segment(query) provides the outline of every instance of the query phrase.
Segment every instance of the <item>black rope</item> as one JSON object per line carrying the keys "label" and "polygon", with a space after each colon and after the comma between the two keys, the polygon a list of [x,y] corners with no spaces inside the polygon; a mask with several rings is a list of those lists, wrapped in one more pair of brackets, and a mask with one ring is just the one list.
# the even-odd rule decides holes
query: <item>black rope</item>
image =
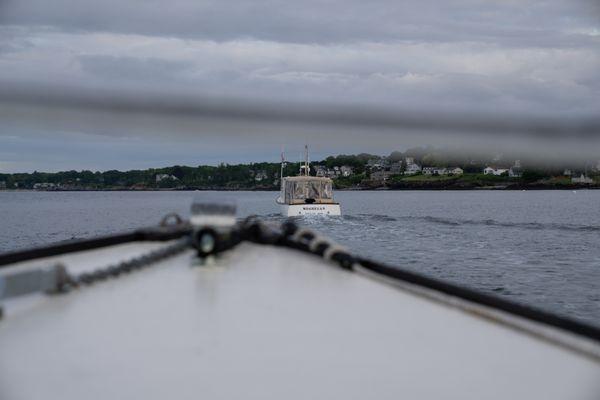
{"label": "black rope", "polygon": [[446,294],[499,310],[534,321],[575,333],[600,342],[600,328],[572,319],[518,303],[496,296],[488,294],[416,273],[365,259],[359,257],[358,262],[363,268],[392,279],[405,282]]}
{"label": "black rope", "polygon": [[61,291],[65,291],[72,287],[76,288],[84,285],[88,286],[100,281],[110,278],[115,278],[121,275],[145,268],[153,264],[179,253],[189,247],[190,243],[189,237],[185,237],[180,239],[176,242],[170,245],[149,251],[149,252],[131,259],[123,261],[117,264],[97,269],[91,272],[87,272],[76,275],[67,275],[61,288]]}
{"label": "black rope", "polygon": [[[269,227],[254,217],[249,217],[228,232],[219,232],[206,227],[194,231],[190,225],[184,224],[139,230],[129,233],[92,239],[75,241],[34,249],[0,255],[0,267],[17,262],[85,250],[138,241],[165,241],[187,237],[174,246],[87,274],[80,275],[67,284],[75,286],[88,284],[140,268],[145,265],[176,253],[192,243],[201,257],[226,251],[243,241],[248,241],[260,244],[280,246],[294,249],[331,260],[345,270],[352,270],[358,265],[372,272],[391,279],[412,284],[505,312],[533,321],[557,328],[600,342],[600,328],[589,324],[495,296],[426,276],[418,273],[387,265],[360,257],[355,257],[348,251],[309,230],[302,229],[292,222],[286,222],[278,228]],[[215,244],[207,250],[202,250],[202,235],[210,235]]]}
{"label": "black rope", "polygon": [[0,268],[6,267],[11,264],[41,258],[106,247],[115,245],[141,241],[167,241],[179,238],[189,234],[192,230],[190,225],[185,223],[176,225],[165,225],[160,227],[146,228],[127,233],[110,235],[91,239],[74,240],[42,247],[12,252],[7,253],[0,255]]}
{"label": "black rope", "polygon": [[[387,265],[360,257],[356,257],[344,250],[337,249],[328,257],[343,269],[352,270],[356,264],[377,274],[393,280],[405,282],[485,306],[506,312],[513,315],[554,327],[600,342],[600,328],[592,325],[515,302],[499,297],[426,276],[418,273]],[[271,243],[313,254],[322,258],[333,243],[321,242],[314,246],[312,242],[319,239],[315,232],[306,231],[295,237],[299,229],[293,222],[287,222],[282,225],[280,235],[277,239]],[[246,232],[246,237],[257,243],[265,243],[264,235],[265,229],[259,225],[253,224],[251,231]]]}

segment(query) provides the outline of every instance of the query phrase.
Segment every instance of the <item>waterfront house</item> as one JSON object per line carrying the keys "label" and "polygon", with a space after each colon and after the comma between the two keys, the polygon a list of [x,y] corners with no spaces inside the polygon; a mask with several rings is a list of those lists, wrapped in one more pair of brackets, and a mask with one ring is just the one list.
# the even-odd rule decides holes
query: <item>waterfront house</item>
{"label": "waterfront house", "polygon": [[440,175],[440,176],[444,175],[448,175],[450,172],[447,168],[433,167],[423,167],[421,172],[425,175]]}
{"label": "waterfront house", "polygon": [[412,164],[407,164],[406,167],[404,174],[407,175],[414,175],[421,172],[421,168],[418,164],[410,163]]}
{"label": "waterfront house", "polygon": [[510,168],[508,172],[509,176],[509,177],[518,178],[522,177],[523,172],[521,167],[514,166]]}
{"label": "waterfront house", "polygon": [[349,166],[345,165],[340,168],[341,175],[345,177],[351,176],[353,173],[353,168]]}
{"label": "waterfront house", "polygon": [[385,157],[378,157],[380,158],[375,158],[368,160],[367,165],[367,167],[372,168],[382,168],[389,165],[389,160]]}
{"label": "waterfront house", "polygon": [[571,180],[572,183],[586,184],[590,184],[594,183],[593,179],[583,174],[581,174],[580,177],[572,177]]}
{"label": "waterfront house", "polygon": [[391,171],[387,170],[378,170],[371,173],[371,179],[374,181],[384,182],[388,180],[392,175],[394,175]]}
{"label": "waterfront house", "polygon": [[178,180],[178,178],[173,175],[167,174],[157,174],[155,179],[156,183],[160,182],[164,180]]}
{"label": "waterfront house", "polygon": [[352,167],[348,166],[335,166],[331,169],[321,165],[317,165],[315,168],[317,178],[318,177],[336,178],[342,176],[346,177],[352,175],[353,171]]}
{"label": "waterfront house", "polygon": [[400,161],[398,161],[391,164],[390,165],[390,171],[395,174],[400,174],[402,171],[402,162]]}
{"label": "waterfront house", "polygon": [[264,180],[268,179],[268,175],[267,175],[266,171],[262,170],[256,172],[254,179],[256,182],[260,182]]}
{"label": "waterfront house", "polygon": [[33,189],[36,190],[52,190],[56,189],[56,185],[53,183],[49,183],[46,182],[42,183],[36,183],[33,185]]}
{"label": "waterfront house", "polygon": [[366,164],[368,168],[379,168],[382,166],[380,160],[375,158],[373,159],[369,159]]}
{"label": "waterfront house", "polygon": [[464,172],[462,168],[458,167],[452,167],[448,168],[448,173],[452,175],[462,175]]}
{"label": "waterfront house", "polygon": [[521,165],[521,161],[519,160],[515,160],[514,165],[509,169],[508,173],[509,177],[518,178],[522,177],[523,171]]}
{"label": "waterfront house", "polygon": [[508,173],[509,170],[504,168],[497,168],[489,166],[487,166],[483,171],[484,174],[487,175],[492,175],[499,176],[505,173]]}

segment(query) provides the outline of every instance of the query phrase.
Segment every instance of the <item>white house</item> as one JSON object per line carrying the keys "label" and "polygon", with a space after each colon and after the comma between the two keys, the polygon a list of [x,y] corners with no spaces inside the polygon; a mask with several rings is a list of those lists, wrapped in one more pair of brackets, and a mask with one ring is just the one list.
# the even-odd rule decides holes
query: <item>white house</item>
{"label": "white house", "polygon": [[483,171],[484,174],[487,175],[494,175],[498,176],[508,172],[509,171],[508,169],[500,168],[495,168],[488,166]]}
{"label": "white house", "polygon": [[573,183],[590,184],[594,183],[593,179],[583,174],[581,174],[580,177],[575,177],[571,178],[571,182]]}
{"label": "white house", "polygon": [[56,187],[57,186],[53,183],[49,183],[45,182],[43,183],[36,183],[33,185],[33,189],[38,190],[44,190],[55,189]]}
{"label": "white house", "polygon": [[254,178],[256,182],[260,182],[268,178],[266,171],[262,170],[258,171],[257,171]]}
{"label": "white house", "polygon": [[421,172],[425,175],[462,175],[464,172],[462,168],[458,167],[447,167],[443,168],[437,167],[423,167]]}
{"label": "white house", "polygon": [[448,175],[450,172],[447,168],[433,167],[423,167],[421,172],[425,175]]}
{"label": "white house", "polygon": [[411,164],[407,164],[406,167],[404,174],[407,175],[413,175],[421,172],[421,168],[419,165],[412,163]]}
{"label": "white house", "polygon": [[353,168],[349,166],[345,165],[341,167],[340,170],[342,176],[347,177],[353,174]]}
{"label": "white house", "polygon": [[333,168],[329,169],[326,167],[318,164],[315,168],[317,177],[324,177],[335,178],[341,176],[347,177],[353,175],[353,168],[349,166],[345,165],[340,167],[335,165]]}
{"label": "white house", "polygon": [[157,183],[161,181],[166,179],[171,180],[178,180],[178,178],[172,175],[166,174],[157,174],[155,179]]}
{"label": "white house", "polygon": [[513,177],[517,178],[522,177],[523,172],[521,167],[514,166],[510,168],[508,172],[509,176],[509,177]]}

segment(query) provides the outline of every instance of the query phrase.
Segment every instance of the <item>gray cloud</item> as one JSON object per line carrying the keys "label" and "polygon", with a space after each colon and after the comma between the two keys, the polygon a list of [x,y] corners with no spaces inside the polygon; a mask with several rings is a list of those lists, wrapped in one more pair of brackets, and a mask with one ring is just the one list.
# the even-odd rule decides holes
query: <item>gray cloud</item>
{"label": "gray cloud", "polygon": [[597,24],[600,8],[594,0],[562,1],[523,0],[512,2],[477,0],[446,1],[426,0],[397,2],[387,0],[365,1],[306,1],[293,3],[283,0],[273,0],[249,2],[239,1],[201,1],[173,0],[168,3],[153,1],[129,1],[107,0],[102,2],[74,0],[58,0],[50,3],[43,0],[4,0],[0,22],[13,24],[53,26],[82,31],[98,31],[224,40],[250,38],[283,42],[316,43],[405,40],[430,41],[481,40],[518,43],[529,42],[547,43],[560,37],[556,32]]}
{"label": "gray cloud", "polygon": [[137,58],[125,56],[95,55],[85,55],[78,58],[83,73],[94,76],[98,79],[115,80],[138,81],[177,80],[177,77],[194,67],[192,61],[174,61],[157,58]]}
{"label": "gray cloud", "polygon": [[[52,85],[119,91],[149,90],[171,96],[206,96],[295,101],[307,103],[356,104],[402,109],[455,110],[477,114],[481,112],[516,113],[572,117],[597,114],[600,108],[600,6],[597,1],[488,1],[468,0],[446,1],[309,1],[296,4],[285,1],[263,1],[257,2],[176,0],[168,3],[152,1],[4,0],[0,2],[0,86],[7,82],[45,86]],[[203,161],[260,159],[266,154],[260,149],[298,141],[299,131],[283,128],[265,135],[234,135],[235,139],[225,140],[205,126],[195,139],[173,139],[164,158],[159,155],[164,135],[149,135],[134,129],[94,126],[30,127],[6,120],[0,124],[0,135],[38,137],[41,144],[48,136],[72,134],[84,149],[98,135],[123,148],[123,158],[109,158],[107,147],[100,146],[80,163],[69,157],[67,150],[52,146],[52,158],[31,156],[39,163],[18,164],[6,149],[0,153],[0,170],[14,168],[40,169],[77,164],[103,165],[102,156],[120,168],[157,162],[176,163],[189,158],[187,150],[209,140],[210,151],[196,151]],[[319,151],[326,153],[399,148],[418,142],[411,138],[387,140],[383,136],[352,134],[352,142],[329,139]],[[33,139],[20,143],[19,152],[30,146],[32,152],[42,152]],[[148,147],[127,145],[119,139],[146,140]],[[163,134],[172,134],[175,127],[158,124]],[[238,153],[232,147],[246,149]]]}

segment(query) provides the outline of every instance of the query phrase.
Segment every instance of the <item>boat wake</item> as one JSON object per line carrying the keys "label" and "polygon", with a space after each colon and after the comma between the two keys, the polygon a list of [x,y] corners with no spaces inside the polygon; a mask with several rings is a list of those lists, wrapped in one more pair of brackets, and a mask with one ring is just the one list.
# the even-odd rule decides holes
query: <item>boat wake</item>
{"label": "boat wake", "polygon": [[[295,221],[301,221],[310,225],[314,223],[331,224],[336,225],[346,223],[350,224],[357,223],[385,223],[402,221],[419,222],[424,222],[437,225],[456,226],[484,226],[504,228],[514,228],[532,230],[546,230],[580,232],[600,232],[600,226],[596,225],[586,225],[551,223],[525,222],[504,222],[492,219],[467,219],[447,218],[432,216],[405,216],[395,217],[383,214],[360,213],[362,214],[346,214],[342,216],[312,215],[290,217]],[[258,216],[267,221],[281,222],[287,219],[278,213],[273,213]]]}
{"label": "boat wake", "polygon": [[474,226],[485,226],[509,228],[514,228],[534,230],[555,230],[564,231],[587,232],[600,232],[600,226],[594,225],[579,225],[571,224],[549,223],[525,222],[503,222],[492,219],[472,220],[474,219],[453,219],[430,216],[406,216],[400,218],[404,220],[421,221],[442,225],[455,226]]}

